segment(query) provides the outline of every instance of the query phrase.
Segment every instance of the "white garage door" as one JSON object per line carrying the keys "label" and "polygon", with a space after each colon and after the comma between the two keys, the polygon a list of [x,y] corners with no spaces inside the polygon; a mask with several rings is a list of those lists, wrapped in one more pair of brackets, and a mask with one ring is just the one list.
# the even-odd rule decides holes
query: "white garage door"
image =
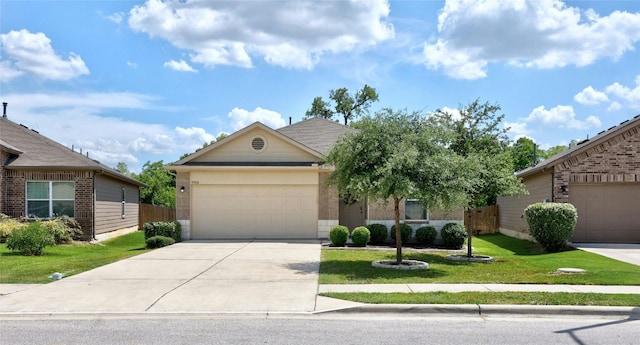
{"label": "white garage door", "polygon": [[192,185],[192,239],[317,239],[317,231],[318,189],[317,185]]}
{"label": "white garage door", "polygon": [[578,221],[572,242],[640,243],[640,218],[638,214],[640,210],[640,184],[588,184],[583,185],[569,185],[570,201],[578,210]]}

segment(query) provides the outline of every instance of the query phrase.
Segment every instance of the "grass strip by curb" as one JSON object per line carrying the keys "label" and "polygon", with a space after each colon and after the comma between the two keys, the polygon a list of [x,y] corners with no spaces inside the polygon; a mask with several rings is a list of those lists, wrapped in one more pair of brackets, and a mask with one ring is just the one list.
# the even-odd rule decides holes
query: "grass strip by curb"
{"label": "grass strip by curb", "polygon": [[634,294],[615,294],[550,292],[460,292],[456,293],[440,292],[426,292],[424,293],[321,293],[322,296],[370,304],[503,304],[526,305],[562,305],[585,306],[640,306],[640,295]]}

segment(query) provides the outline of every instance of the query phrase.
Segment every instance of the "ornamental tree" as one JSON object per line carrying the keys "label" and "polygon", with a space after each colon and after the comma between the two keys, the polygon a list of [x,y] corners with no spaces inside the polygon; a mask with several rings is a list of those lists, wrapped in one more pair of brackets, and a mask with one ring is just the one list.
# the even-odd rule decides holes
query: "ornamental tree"
{"label": "ornamental tree", "polygon": [[329,175],[328,183],[337,187],[340,193],[348,194],[356,199],[385,204],[390,201],[394,204],[396,239],[396,261],[399,265],[402,261],[402,247],[399,206],[401,201],[407,197],[416,198],[431,208],[437,207],[450,210],[466,204],[471,189],[477,184],[475,171],[478,167],[478,163],[472,159],[465,159],[445,146],[451,139],[452,132],[444,127],[434,125],[423,116],[416,112],[410,113],[405,110],[384,109],[371,117],[365,117],[357,123],[358,131],[342,138],[327,155],[327,162],[337,168]]}
{"label": "ornamental tree", "polygon": [[[473,180],[473,185],[470,189],[466,204],[467,208],[471,208],[495,204],[498,195],[514,195],[527,193],[525,187],[521,181],[513,172],[513,163],[509,147],[510,142],[506,134],[507,129],[500,125],[505,116],[496,114],[502,108],[496,104],[482,103],[477,99],[465,106],[461,106],[456,115],[439,109],[431,115],[431,119],[443,127],[453,131],[453,136],[448,144],[449,148],[462,157],[477,162],[476,179]],[[467,256],[472,257],[472,245],[473,229],[469,228],[467,239]]]}

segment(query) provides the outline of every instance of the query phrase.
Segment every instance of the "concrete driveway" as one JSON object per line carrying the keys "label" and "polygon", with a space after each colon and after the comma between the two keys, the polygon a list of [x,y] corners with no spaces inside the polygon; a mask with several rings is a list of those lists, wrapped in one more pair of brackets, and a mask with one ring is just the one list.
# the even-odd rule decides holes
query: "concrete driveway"
{"label": "concrete driveway", "polygon": [[315,311],[321,246],[319,242],[267,242],[263,241],[231,242],[203,242],[189,241],[176,244],[57,281],[0,296],[0,312],[18,313],[39,312],[206,312],[308,312]]}
{"label": "concrete driveway", "polygon": [[581,250],[591,252],[618,260],[640,266],[640,244],[618,244],[596,243],[571,243],[572,246]]}

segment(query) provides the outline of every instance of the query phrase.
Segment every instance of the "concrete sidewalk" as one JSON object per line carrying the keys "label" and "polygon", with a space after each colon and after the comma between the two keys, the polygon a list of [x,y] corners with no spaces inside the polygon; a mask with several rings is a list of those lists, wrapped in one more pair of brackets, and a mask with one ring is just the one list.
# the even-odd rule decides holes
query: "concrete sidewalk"
{"label": "concrete sidewalk", "polygon": [[319,293],[340,292],[390,293],[395,292],[406,293],[435,292],[439,291],[456,293],[469,291],[476,292],[553,292],[587,293],[622,294],[640,294],[640,286],[615,286],[593,285],[554,285],[532,284],[321,284],[318,290]]}

